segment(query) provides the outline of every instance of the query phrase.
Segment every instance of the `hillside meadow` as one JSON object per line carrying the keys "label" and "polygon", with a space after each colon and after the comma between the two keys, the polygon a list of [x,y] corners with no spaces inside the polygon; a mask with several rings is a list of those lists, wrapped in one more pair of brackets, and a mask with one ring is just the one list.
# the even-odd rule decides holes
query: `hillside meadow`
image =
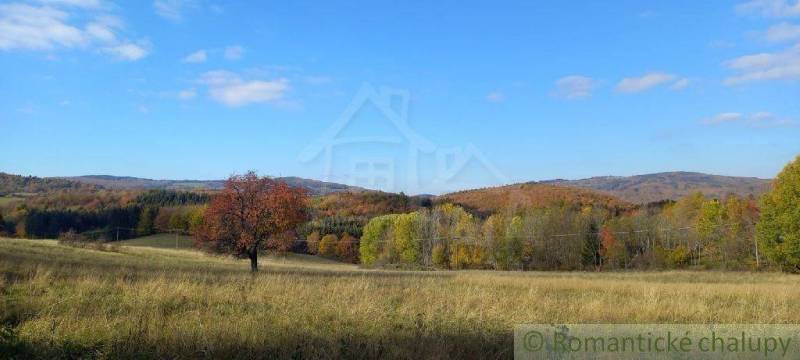
{"label": "hillside meadow", "polygon": [[246,261],[206,255],[197,251],[122,246],[90,248],[69,247],[50,240],[0,239],[0,321],[0,358],[52,358],[57,357],[126,358],[513,358],[512,326],[523,323],[800,323],[800,277],[778,273],[669,271],[665,272],[546,272],[446,271],[415,272],[372,270],[303,255],[265,257],[258,274],[250,274]]}

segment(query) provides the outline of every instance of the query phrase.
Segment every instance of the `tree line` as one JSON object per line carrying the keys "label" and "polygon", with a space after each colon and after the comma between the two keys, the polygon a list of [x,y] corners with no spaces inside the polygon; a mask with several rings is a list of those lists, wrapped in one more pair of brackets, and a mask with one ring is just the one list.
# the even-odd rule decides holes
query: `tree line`
{"label": "tree line", "polygon": [[0,235],[33,238],[55,238],[66,232],[79,233],[92,233],[92,239],[116,240],[148,235],[168,231],[193,232],[200,223],[205,205],[210,195],[170,190],[151,190],[135,196],[125,192],[71,193],[59,192],[46,196],[40,196],[16,205],[11,209],[7,209],[5,218],[0,211]]}
{"label": "tree line", "polygon": [[[415,204],[402,194],[393,196],[369,195],[379,200],[378,204],[401,212],[381,213],[372,205],[358,208],[358,212],[334,211],[332,204],[351,203],[356,195],[340,195],[320,208],[320,198],[308,198],[303,191],[271,179],[258,177],[253,173],[231,177],[223,190],[213,195],[174,192],[170,190],[149,191],[135,196],[103,195],[105,206],[56,209],[18,206],[10,217],[0,217],[0,233],[35,238],[54,238],[67,231],[80,232],[96,229],[131,228],[125,237],[140,236],[170,229],[194,234],[200,246],[210,251],[235,253],[254,259],[256,253],[271,250],[301,252],[372,266],[443,269],[567,270],[661,269],[684,268],[733,269],[777,268],[800,272],[800,162],[799,158],[787,166],[776,178],[771,191],[760,198],[729,195],[721,199],[708,198],[698,191],[675,201],[663,201],[620,211],[617,207],[571,202],[559,202],[542,207],[506,206],[489,213],[473,211],[449,202]],[[62,194],[62,201],[88,201]],[[250,209],[245,213],[236,213],[243,207]]]}

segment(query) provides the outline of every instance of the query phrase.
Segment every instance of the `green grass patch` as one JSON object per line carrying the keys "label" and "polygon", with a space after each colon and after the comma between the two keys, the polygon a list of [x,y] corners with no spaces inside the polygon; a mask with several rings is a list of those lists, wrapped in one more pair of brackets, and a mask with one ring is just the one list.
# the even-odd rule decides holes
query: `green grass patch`
{"label": "green grass patch", "polygon": [[165,233],[163,234],[157,234],[116,242],[117,244],[125,246],[149,247],[158,248],[185,249],[193,248],[194,244],[194,240],[191,236],[170,234]]}

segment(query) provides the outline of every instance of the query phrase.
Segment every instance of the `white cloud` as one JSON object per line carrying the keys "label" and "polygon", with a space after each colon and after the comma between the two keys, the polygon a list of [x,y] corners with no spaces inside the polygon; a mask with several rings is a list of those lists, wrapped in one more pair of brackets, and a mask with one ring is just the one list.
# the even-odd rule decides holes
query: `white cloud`
{"label": "white cloud", "polygon": [[179,92],[178,95],[179,99],[184,100],[188,100],[192,99],[196,97],[196,91],[193,89],[187,89]]}
{"label": "white cloud", "polygon": [[113,30],[108,27],[101,24],[95,23],[91,23],[86,26],[85,32],[90,36],[101,41],[107,42],[116,41],[116,36]]}
{"label": "white cloud", "polygon": [[752,0],[736,6],[736,11],[741,14],[750,14],[759,15],[767,17],[787,17],[800,16],[800,0]]}
{"label": "white cloud", "polygon": [[486,99],[487,101],[496,103],[501,102],[505,100],[505,96],[502,92],[498,91],[494,91],[487,94]]}
{"label": "white cloud", "polygon": [[283,99],[284,95],[289,89],[289,80],[281,78],[269,81],[257,80],[244,80],[237,74],[232,72],[220,70],[205,73],[200,77],[200,82],[208,86],[208,90],[210,95],[213,99],[226,105],[235,107],[246,105],[250,103],[276,103]]}
{"label": "white cloud", "polygon": [[207,54],[205,50],[199,50],[186,56],[183,60],[183,62],[188,63],[201,63],[206,61],[207,59]]}
{"label": "white cloud", "polygon": [[689,85],[691,81],[685,77],[674,82],[670,87],[671,90],[681,90],[685,88]]}
{"label": "white cloud", "polygon": [[765,34],[766,40],[770,42],[782,42],[794,40],[800,38],[800,26],[784,22],[779,24],[774,25],[767,30]]}
{"label": "white cloud", "polygon": [[51,5],[58,5],[71,6],[85,8],[98,8],[102,5],[100,0],[37,0],[35,1],[42,4]]}
{"label": "white cloud", "polygon": [[709,125],[713,125],[736,121],[742,118],[742,114],[735,112],[727,112],[725,113],[721,113],[709,118],[703,119],[703,123]]}
{"label": "white cloud", "polygon": [[675,75],[658,72],[649,73],[639,77],[623,78],[617,85],[617,90],[621,92],[630,93],[634,93],[644,91],[654,87],[674,81],[677,77]]}
{"label": "white cloud", "polygon": [[104,15],[96,18],[96,19],[85,26],[85,33],[93,39],[103,42],[115,42],[117,38],[115,31],[122,28],[123,24],[122,20],[117,17],[108,15]]}
{"label": "white cloud", "polygon": [[713,126],[731,123],[738,123],[755,128],[768,128],[790,126],[796,125],[796,123],[793,119],[779,117],[770,112],[762,111],[746,115],[736,112],[721,113],[709,118],[703,119],[702,123],[706,125]]}
{"label": "white cloud", "polygon": [[86,44],[86,38],[82,30],[68,23],[69,16],[67,12],[49,7],[39,7],[17,3],[10,4],[0,4],[0,49],[6,50],[15,49],[42,50],[49,50],[59,47],[73,47]]}
{"label": "white cloud", "polygon": [[589,77],[577,75],[571,75],[558,79],[555,83],[556,89],[553,94],[556,96],[571,99],[585,98],[591,96],[592,91],[596,86],[595,81]]}
{"label": "white cloud", "polygon": [[232,60],[236,60],[241,58],[244,52],[244,50],[241,46],[237,45],[233,45],[235,46],[230,46],[225,49],[224,53],[224,57],[227,59]]}
{"label": "white cloud", "polygon": [[800,43],[782,52],[752,54],[739,57],[726,62],[725,64],[728,68],[741,72],[737,75],[725,78],[724,84],[728,85],[735,85],[752,82],[775,80],[787,80],[800,79]]}
{"label": "white cloud", "polygon": [[102,51],[123,60],[134,61],[138,60],[148,55],[149,51],[141,45],[135,44],[129,42],[103,48]]}
{"label": "white cloud", "polygon": [[196,7],[198,5],[192,0],[155,0],[153,4],[156,14],[166,19],[174,22],[178,22],[182,20],[184,16],[184,13],[187,9]]}
{"label": "white cloud", "polygon": [[[118,31],[123,28],[123,21],[117,17],[96,9],[102,7],[100,3],[87,0],[39,0],[47,5],[39,6],[20,3],[0,4],[0,50],[17,50],[50,51],[73,48],[93,48],[129,60],[137,60],[147,55],[148,51],[141,46],[118,38]],[[92,19],[86,20],[81,24],[72,19]]]}

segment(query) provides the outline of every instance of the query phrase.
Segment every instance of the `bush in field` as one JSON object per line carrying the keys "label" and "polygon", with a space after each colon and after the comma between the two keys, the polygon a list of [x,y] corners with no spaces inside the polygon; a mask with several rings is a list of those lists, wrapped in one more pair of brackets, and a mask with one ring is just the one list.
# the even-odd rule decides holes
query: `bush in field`
{"label": "bush in field", "polygon": [[680,267],[688,265],[691,259],[689,250],[683,245],[678,245],[673,249],[669,250],[667,254],[667,259],[668,263],[674,267]]}
{"label": "bush in field", "polygon": [[85,240],[83,237],[78,234],[72,229],[69,230],[60,234],[58,238],[58,242],[61,244],[70,244],[80,242]]}
{"label": "bush in field", "polygon": [[800,272],[800,156],[785,167],[774,180],[771,191],[763,196],[761,202],[761,218],[757,225],[757,238],[759,244],[769,258],[783,269],[794,272]]}
{"label": "bush in field", "polygon": [[415,231],[415,226],[419,218],[418,213],[411,213],[409,214],[402,214],[395,217],[393,225],[393,245],[395,250],[399,257],[401,262],[408,264],[417,264],[421,258],[421,243]]}
{"label": "bush in field", "polygon": [[319,244],[319,255],[327,257],[336,257],[336,249],[338,241],[338,237],[334,234],[328,234],[323,236]]}
{"label": "bush in field", "polygon": [[362,265],[372,265],[383,255],[382,252],[384,248],[383,243],[387,236],[387,233],[391,228],[397,215],[390,214],[376,217],[372,219],[365,225],[359,246],[359,254]]}
{"label": "bush in field", "polygon": [[319,242],[321,238],[320,235],[321,234],[317,231],[313,231],[313,232],[308,235],[307,235],[306,239],[307,249],[310,254],[317,254],[319,251]]}
{"label": "bush in field", "polygon": [[352,263],[358,261],[358,254],[356,250],[358,248],[357,239],[348,233],[344,233],[339,241],[336,246],[336,255],[339,259],[343,261]]}

